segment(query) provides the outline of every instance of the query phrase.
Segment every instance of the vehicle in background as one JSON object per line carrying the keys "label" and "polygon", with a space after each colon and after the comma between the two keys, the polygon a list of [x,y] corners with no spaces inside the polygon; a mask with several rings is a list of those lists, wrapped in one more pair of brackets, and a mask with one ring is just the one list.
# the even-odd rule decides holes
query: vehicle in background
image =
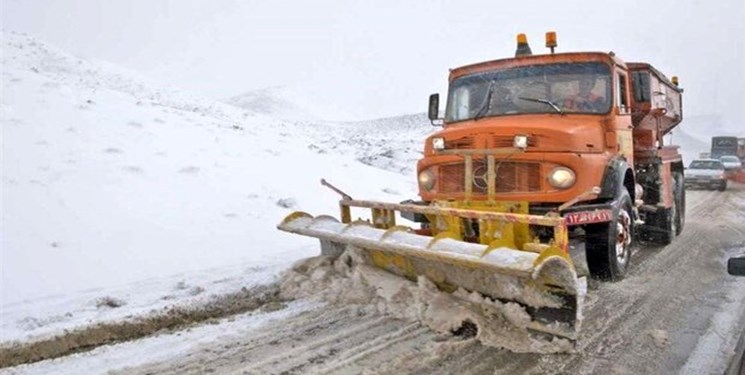
{"label": "vehicle in background", "polygon": [[725,169],[725,170],[730,171],[738,170],[738,169],[742,168],[742,163],[738,157],[733,155],[724,155],[726,156],[721,156],[719,159],[722,163]]}
{"label": "vehicle in background", "polygon": [[711,158],[718,159],[723,156],[728,155],[737,155],[738,151],[738,138],[734,136],[718,136],[712,137],[711,152]]}
{"label": "vehicle in background", "polygon": [[686,187],[703,187],[709,189],[715,189],[721,191],[727,190],[727,179],[724,166],[720,160],[712,159],[699,159],[691,162],[686,171],[684,180]]}
{"label": "vehicle in background", "polygon": [[745,165],[745,138],[738,138],[737,154],[736,155]]}

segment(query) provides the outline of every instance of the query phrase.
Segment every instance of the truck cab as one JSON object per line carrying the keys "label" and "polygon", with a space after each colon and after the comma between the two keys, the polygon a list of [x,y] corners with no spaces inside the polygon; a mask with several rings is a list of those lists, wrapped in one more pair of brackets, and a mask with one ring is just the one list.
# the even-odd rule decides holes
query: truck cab
{"label": "truck cab", "polygon": [[[443,130],[431,136],[425,144],[425,157],[418,163],[418,170],[423,171],[430,169],[440,177],[431,189],[421,188],[420,194],[424,200],[528,200],[533,203],[563,203],[601,183],[605,166],[610,156],[619,154],[633,161],[631,106],[628,91],[628,68],[612,55],[603,53],[565,53],[498,60],[454,69],[451,73]],[[494,192],[489,194],[485,173],[484,157],[474,157],[474,179],[470,191],[462,178],[463,158],[458,151],[501,149],[504,153],[494,157],[498,163]],[[580,85],[592,85],[588,95],[592,100],[580,101]]]}
{"label": "truck cab", "polygon": [[[473,64],[451,70],[444,117],[439,119],[439,94],[430,96],[430,119],[444,127],[425,141],[423,158],[418,162],[419,194],[423,202],[447,207],[557,215],[565,217],[568,224],[582,227],[588,234],[588,261],[598,254],[594,274],[605,279],[621,279],[627,267],[631,239],[645,224],[650,234],[666,231],[662,242],[670,242],[682,226],[680,217],[684,203],[682,161],[676,147],[664,145],[662,137],[682,121],[681,89],[647,63],[625,63],[611,52],[554,53],[555,41],[546,40],[553,53],[542,55],[525,54],[527,39],[521,35],[518,39],[518,52],[515,57]],[[543,235],[532,228],[523,228],[517,235],[520,243]]]}

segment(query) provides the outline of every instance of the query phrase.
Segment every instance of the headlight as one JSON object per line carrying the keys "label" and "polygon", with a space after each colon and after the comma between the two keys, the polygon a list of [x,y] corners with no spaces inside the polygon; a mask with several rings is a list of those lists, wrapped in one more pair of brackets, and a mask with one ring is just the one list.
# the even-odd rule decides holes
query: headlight
{"label": "headlight", "polygon": [[564,167],[556,167],[549,173],[548,178],[549,183],[554,187],[563,189],[567,188],[571,186],[575,183],[576,179],[575,173],[571,169]]}
{"label": "headlight", "polygon": [[445,143],[444,138],[438,137],[434,138],[432,138],[432,146],[434,150],[438,150],[438,151],[446,149],[445,148]]}
{"label": "headlight", "polygon": [[429,168],[419,173],[418,178],[419,186],[426,191],[430,191],[434,188],[435,184],[435,176],[434,172],[432,168]]}
{"label": "headlight", "polygon": [[513,146],[513,147],[523,149],[527,148],[528,144],[528,137],[524,135],[518,135],[514,137]]}

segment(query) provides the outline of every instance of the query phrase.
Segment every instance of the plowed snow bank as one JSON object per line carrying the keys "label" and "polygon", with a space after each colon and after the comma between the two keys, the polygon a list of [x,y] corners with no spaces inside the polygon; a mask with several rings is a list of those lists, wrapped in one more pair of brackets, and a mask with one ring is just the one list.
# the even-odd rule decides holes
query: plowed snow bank
{"label": "plowed snow bank", "polygon": [[435,285],[421,276],[416,283],[364,264],[360,250],[351,248],[335,260],[329,257],[314,257],[299,262],[282,277],[281,288],[281,297],[290,299],[299,298],[318,299],[337,304],[360,304],[374,312],[391,315],[403,320],[420,321],[436,332],[474,337],[484,345],[505,348],[517,352],[555,353],[573,351],[574,346],[571,341],[559,338],[546,339],[530,333],[527,329],[530,317],[523,307],[514,303],[504,303],[486,298],[476,293],[470,293],[461,289],[452,294],[439,291]]}

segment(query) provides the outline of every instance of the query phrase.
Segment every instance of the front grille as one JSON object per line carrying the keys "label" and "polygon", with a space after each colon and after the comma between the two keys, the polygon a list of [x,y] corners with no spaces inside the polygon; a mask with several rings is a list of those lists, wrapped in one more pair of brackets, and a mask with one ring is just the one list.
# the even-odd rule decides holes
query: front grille
{"label": "front grille", "polygon": [[456,193],[465,191],[464,185],[465,173],[465,168],[464,164],[452,164],[441,166],[439,169],[438,178],[440,186],[439,187],[439,191],[445,193]]}
{"label": "front grille", "polygon": [[[540,164],[528,162],[504,162],[496,161],[495,165],[496,177],[496,193],[525,192],[535,192],[541,190]],[[439,191],[443,193],[460,193],[465,192],[465,164],[459,163],[440,166],[439,171]],[[486,160],[473,160],[473,179],[471,183],[473,194],[486,194],[488,190],[488,184],[486,180],[487,166]]]}
{"label": "front grille", "polygon": [[[509,148],[514,146],[514,140],[515,136],[509,135],[506,136],[502,135],[495,135],[491,137],[491,141],[490,148]],[[528,136],[528,147],[537,147],[538,145],[537,137],[533,136]]]}
{"label": "front grille", "polygon": [[445,149],[470,149],[474,148],[474,138],[470,137],[463,137],[463,138],[447,140],[445,142]]}

